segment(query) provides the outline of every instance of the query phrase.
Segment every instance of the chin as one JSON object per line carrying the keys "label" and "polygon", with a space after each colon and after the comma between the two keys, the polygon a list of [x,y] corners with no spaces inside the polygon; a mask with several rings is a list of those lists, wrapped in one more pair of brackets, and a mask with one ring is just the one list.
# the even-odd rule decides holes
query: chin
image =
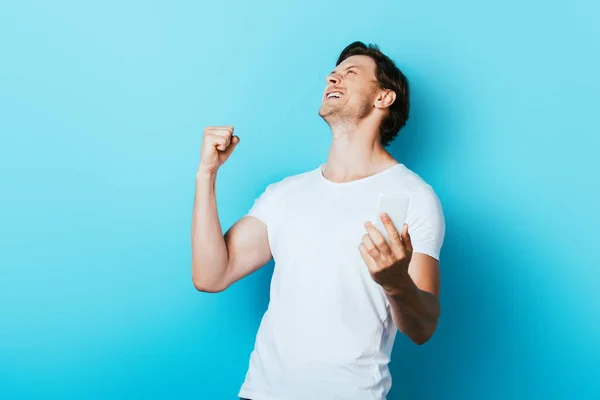
{"label": "chin", "polygon": [[318,112],[321,117],[325,118],[330,116],[335,115],[337,110],[334,108],[326,106],[328,105],[324,105],[322,106],[321,106]]}
{"label": "chin", "polygon": [[326,110],[320,109],[318,113],[325,121],[328,122],[335,118],[334,117],[335,114],[330,110]]}

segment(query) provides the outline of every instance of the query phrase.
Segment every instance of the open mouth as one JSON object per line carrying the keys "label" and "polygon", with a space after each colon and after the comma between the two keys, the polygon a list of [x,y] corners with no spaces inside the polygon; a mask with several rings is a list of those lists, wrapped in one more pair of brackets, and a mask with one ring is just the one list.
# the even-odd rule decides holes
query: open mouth
{"label": "open mouth", "polygon": [[332,93],[327,94],[326,99],[338,99],[342,97],[342,93],[340,92],[330,92]]}

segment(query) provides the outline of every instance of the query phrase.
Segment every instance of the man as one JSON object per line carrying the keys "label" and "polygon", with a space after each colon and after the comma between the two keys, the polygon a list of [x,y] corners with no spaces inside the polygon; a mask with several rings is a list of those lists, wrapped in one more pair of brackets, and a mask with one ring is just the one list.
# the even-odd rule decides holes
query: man
{"label": "man", "polygon": [[[392,383],[388,365],[397,329],[417,344],[425,343],[435,331],[440,311],[438,299],[440,287],[439,255],[444,237],[445,225],[441,204],[432,187],[404,165],[396,161],[384,148],[407,122],[409,107],[408,82],[396,65],[375,46],[356,41],[343,50],[327,82],[319,114],[330,126],[333,137],[327,162],[312,170],[269,185],[245,216],[222,235],[215,198],[215,181],[218,168],[226,161],[241,140],[233,134],[233,127],[207,127],[204,132],[200,163],[197,174],[192,233],[192,276],[195,287],[202,292],[220,292],[275,258],[275,265],[271,285],[269,306],[261,322],[240,397],[255,400],[286,400],[385,399]],[[385,214],[381,218],[390,239],[389,244],[372,222],[378,195],[383,192],[407,195],[410,201],[405,224],[396,228]]]}

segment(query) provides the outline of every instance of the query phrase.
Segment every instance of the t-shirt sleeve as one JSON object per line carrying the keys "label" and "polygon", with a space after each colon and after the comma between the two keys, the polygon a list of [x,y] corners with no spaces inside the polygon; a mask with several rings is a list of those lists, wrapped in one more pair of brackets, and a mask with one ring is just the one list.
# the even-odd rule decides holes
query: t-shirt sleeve
{"label": "t-shirt sleeve", "polygon": [[407,222],[409,226],[409,233],[414,252],[424,253],[438,260],[439,260],[445,234],[445,219],[441,203],[438,197],[432,188],[428,186],[427,190],[423,191],[419,196],[411,199],[411,210],[407,218]]}
{"label": "t-shirt sleeve", "polygon": [[264,191],[259,197],[255,199],[253,204],[249,211],[248,210],[247,216],[251,216],[256,218],[262,221],[265,225],[269,226],[273,220],[273,216],[275,211],[276,183],[271,183],[273,184],[268,185]]}

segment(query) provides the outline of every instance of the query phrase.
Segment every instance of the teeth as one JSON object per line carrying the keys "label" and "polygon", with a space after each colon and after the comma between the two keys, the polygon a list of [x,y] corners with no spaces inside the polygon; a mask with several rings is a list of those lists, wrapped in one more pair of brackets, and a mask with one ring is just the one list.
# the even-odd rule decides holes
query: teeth
{"label": "teeth", "polygon": [[333,92],[329,94],[328,93],[327,98],[330,98],[334,97],[339,98],[341,97],[341,93],[339,92]]}

